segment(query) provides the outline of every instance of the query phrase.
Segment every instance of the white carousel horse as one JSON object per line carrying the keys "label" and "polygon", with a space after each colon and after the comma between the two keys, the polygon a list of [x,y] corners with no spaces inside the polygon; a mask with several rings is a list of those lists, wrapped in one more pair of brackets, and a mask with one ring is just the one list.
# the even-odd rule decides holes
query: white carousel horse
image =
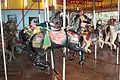
{"label": "white carousel horse", "polygon": [[99,43],[99,47],[102,48],[103,48],[104,44],[103,36],[102,29],[102,25],[103,27],[102,22],[103,21],[97,21],[97,27],[98,27],[95,31],[94,28],[90,25],[86,26],[87,24],[83,22],[83,24],[81,26],[81,31],[83,38],[83,47],[85,47],[86,52],[92,53],[91,52],[91,50],[89,48],[92,43],[92,42],[97,41]]}
{"label": "white carousel horse", "polygon": [[[105,44],[107,42],[108,43],[109,42],[109,44],[111,48],[112,51],[112,49],[116,50],[115,40],[117,39],[117,35],[118,35],[120,35],[119,25],[115,22],[114,24],[110,24],[106,27],[105,31],[106,29],[106,33]],[[118,36],[119,40],[120,38],[119,36]],[[110,39],[110,42],[108,40]],[[109,32],[108,30],[109,28]],[[113,49],[112,47],[113,45]]]}

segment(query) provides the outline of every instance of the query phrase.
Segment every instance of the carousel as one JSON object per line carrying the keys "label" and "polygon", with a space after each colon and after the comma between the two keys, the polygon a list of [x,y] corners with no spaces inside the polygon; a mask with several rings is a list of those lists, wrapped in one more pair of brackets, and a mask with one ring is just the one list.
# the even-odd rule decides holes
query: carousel
{"label": "carousel", "polygon": [[0,80],[75,80],[119,80],[120,78],[120,62],[119,58],[120,36],[120,0],[1,0],[0,3],[0,61]]}

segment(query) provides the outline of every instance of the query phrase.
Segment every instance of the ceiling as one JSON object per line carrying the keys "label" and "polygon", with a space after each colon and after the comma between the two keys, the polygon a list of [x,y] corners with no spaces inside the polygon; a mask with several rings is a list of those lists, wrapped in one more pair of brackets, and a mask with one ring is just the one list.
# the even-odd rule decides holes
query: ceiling
{"label": "ceiling", "polygon": [[[40,5],[40,9],[44,9],[44,0],[33,0],[28,0],[28,5],[26,8],[24,5],[24,1],[26,0],[8,0],[8,7],[7,8],[3,5],[5,4],[4,1],[5,0],[2,0],[2,9],[28,9],[28,8],[33,9],[39,9],[38,6],[39,5]],[[66,0],[67,9],[69,9],[73,10],[77,8],[78,5],[79,9],[88,10],[88,11],[92,10],[93,2],[93,0]],[[96,4],[96,10],[101,11],[101,10],[104,11],[117,10],[117,8],[118,0],[94,0]],[[56,0],[56,8],[59,9],[63,9],[63,0]],[[53,0],[48,0],[49,6],[49,8],[51,8],[53,4]],[[34,5],[30,8],[30,7],[34,2]],[[39,1],[41,1],[39,3],[41,4],[38,4],[38,1]]]}

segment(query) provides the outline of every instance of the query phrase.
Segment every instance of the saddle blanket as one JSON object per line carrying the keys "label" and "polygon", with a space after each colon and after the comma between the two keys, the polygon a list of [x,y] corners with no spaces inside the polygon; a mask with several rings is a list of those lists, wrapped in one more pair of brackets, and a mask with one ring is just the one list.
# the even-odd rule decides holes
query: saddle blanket
{"label": "saddle blanket", "polygon": [[86,23],[81,23],[81,27],[86,28]]}
{"label": "saddle blanket", "polygon": [[51,39],[54,43],[63,45],[66,40],[66,36],[65,31],[61,30],[62,31],[53,31],[49,32],[49,35]]}
{"label": "saddle blanket", "polygon": [[90,32],[86,37],[86,40],[89,40],[91,36]]}

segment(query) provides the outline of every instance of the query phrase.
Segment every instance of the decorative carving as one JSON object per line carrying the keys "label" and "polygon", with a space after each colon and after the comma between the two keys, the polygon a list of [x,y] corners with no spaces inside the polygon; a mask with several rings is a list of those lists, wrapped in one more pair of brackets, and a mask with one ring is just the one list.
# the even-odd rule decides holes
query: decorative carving
{"label": "decorative carving", "polygon": [[6,0],[1,0],[1,3],[4,3],[5,1]]}
{"label": "decorative carving", "polygon": [[42,0],[31,0],[34,2],[42,2]]}
{"label": "decorative carving", "polygon": [[17,23],[17,15],[15,14],[11,14],[13,15],[7,15],[8,21],[13,21]]}

